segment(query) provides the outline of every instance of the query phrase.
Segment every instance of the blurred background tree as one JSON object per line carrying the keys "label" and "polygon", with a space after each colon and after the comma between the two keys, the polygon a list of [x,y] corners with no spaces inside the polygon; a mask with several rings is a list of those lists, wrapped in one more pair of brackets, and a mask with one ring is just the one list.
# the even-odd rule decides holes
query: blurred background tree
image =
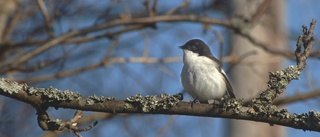
{"label": "blurred background tree", "polygon": [[[244,0],[240,1],[218,0],[178,0],[174,1],[166,0],[111,0],[107,1],[99,0],[82,1],[78,0],[0,0],[0,75],[20,82],[24,82],[37,87],[53,87],[63,90],[77,91],[84,95],[114,96],[118,99],[124,99],[129,96],[139,93],[143,95],[157,95],[161,93],[175,94],[183,91],[179,76],[182,66],[181,58],[182,52],[178,47],[193,38],[200,38],[210,45],[213,53],[223,61],[223,65],[233,82],[237,97],[248,99],[254,96],[264,88],[268,72],[281,69],[283,61],[285,66],[294,62],[291,55],[302,24],[306,24],[313,18],[318,19],[319,1],[282,1],[262,0],[256,1]],[[245,127],[242,121],[229,122],[230,126],[222,119],[184,116],[177,116],[125,114],[119,115],[100,113],[86,112],[82,121],[84,125],[98,119],[100,123],[90,131],[81,133],[85,136],[214,136],[272,136],[277,133],[266,129],[270,126],[262,122],[263,127],[256,126],[257,122],[249,122]],[[75,136],[66,132],[43,132],[37,125],[35,111],[31,106],[9,98],[1,97],[0,113],[1,117],[0,136]],[[301,75],[302,80],[293,82],[283,97],[298,96],[305,93],[317,92],[319,80],[317,76],[319,69],[318,60],[311,59],[305,73]],[[298,113],[305,112],[310,109],[317,110],[318,100],[308,100],[301,103],[288,104],[289,110]],[[73,116],[73,110],[50,109],[50,114],[56,118],[67,119]],[[287,136],[314,136],[318,133],[289,129]],[[280,133],[276,136],[284,136],[287,130],[278,126],[273,126]],[[192,100],[189,96],[185,95],[185,101]],[[251,124],[259,129],[252,129]],[[314,46],[317,52],[319,46]],[[248,131],[259,131],[253,133]]]}

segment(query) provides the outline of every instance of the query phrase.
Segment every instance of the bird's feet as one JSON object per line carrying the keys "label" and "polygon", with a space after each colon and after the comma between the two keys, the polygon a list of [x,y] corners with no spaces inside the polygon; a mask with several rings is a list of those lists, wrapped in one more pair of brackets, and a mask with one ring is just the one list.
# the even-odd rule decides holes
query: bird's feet
{"label": "bird's feet", "polygon": [[192,108],[193,108],[193,104],[196,103],[202,103],[196,98],[192,101],[190,101],[191,107]]}

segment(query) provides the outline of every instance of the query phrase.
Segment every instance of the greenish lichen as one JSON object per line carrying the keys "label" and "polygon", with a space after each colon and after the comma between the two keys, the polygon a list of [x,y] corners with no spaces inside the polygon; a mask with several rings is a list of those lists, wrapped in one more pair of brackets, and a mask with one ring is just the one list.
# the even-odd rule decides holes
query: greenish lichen
{"label": "greenish lichen", "polygon": [[37,95],[35,96],[40,95],[40,93],[42,93],[46,90],[43,88],[41,88],[29,87],[27,91],[28,94],[31,95]]}
{"label": "greenish lichen", "polygon": [[90,96],[87,98],[94,100],[96,102],[100,102],[101,103],[107,101],[112,101],[116,99],[113,97],[107,97],[101,96],[99,97],[95,95],[91,96]]}
{"label": "greenish lichen", "polygon": [[102,103],[108,101],[112,101],[116,99],[113,97],[107,97],[101,96],[99,97],[95,95],[91,96],[89,96],[87,101],[87,105],[93,105],[95,103]]}
{"label": "greenish lichen", "polygon": [[268,85],[268,89],[262,92],[257,98],[253,100],[253,103],[264,104],[271,104],[274,99],[281,94],[292,80],[297,79],[301,72],[301,68],[300,70],[297,66],[289,66],[289,67],[283,70],[274,72],[270,72],[269,77]]}
{"label": "greenish lichen", "polygon": [[88,103],[85,105],[93,105],[95,103],[103,103],[103,102],[115,100],[115,98],[113,97],[107,97],[101,96],[99,97],[95,95],[91,96],[89,96],[86,103]]}
{"label": "greenish lichen", "polygon": [[126,101],[129,102],[135,106],[136,106],[142,110],[144,112],[149,112],[157,110],[166,110],[172,108],[172,107],[177,105],[180,101],[180,99],[174,96],[171,96],[167,94],[161,94],[160,97],[148,95],[144,97],[139,94],[137,94],[133,96],[127,98]]}
{"label": "greenish lichen", "polygon": [[279,120],[290,121],[295,125],[298,127],[305,127],[320,128],[320,112],[316,112],[312,111],[312,110],[307,113],[299,114],[293,114],[287,111],[289,110],[285,109],[282,109],[278,110],[276,106],[271,104],[268,104],[264,103],[264,101],[255,100],[252,105],[249,106],[249,109],[246,110],[247,114],[251,115],[251,117],[261,118],[265,118],[265,117],[273,119],[277,121]]}
{"label": "greenish lichen", "polygon": [[46,88],[42,88],[28,87],[27,92],[29,95],[33,95],[38,96],[40,95],[44,100],[48,102],[61,101],[71,101],[80,97],[82,96],[77,92],[72,92],[68,90],[62,91],[58,89],[52,87]]}
{"label": "greenish lichen", "polygon": [[125,110],[126,109],[131,109],[132,107],[133,106],[127,103],[124,105]]}
{"label": "greenish lichen", "polygon": [[[300,114],[291,114],[290,116],[290,120],[296,125],[298,125],[302,127],[305,127],[310,128],[308,127],[316,128],[320,128],[320,112],[316,112],[312,110],[311,109],[308,113],[304,113],[299,115]],[[303,130],[305,130],[304,128]]]}
{"label": "greenish lichen", "polygon": [[17,92],[23,89],[24,89],[25,84],[24,86],[24,84],[20,84],[18,83],[13,81],[9,81],[9,80],[4,78],[0,78],[0,89],[1,89],[5,92],[10,93],[8,94],[19,93]]}
{"label": "greenish lichen", "polygon": [[42,95],[42,97],[48,99],[49,103],[51,101],[71,101],[80,97],[80,94],[77,92],[71,92],[68,90],[62,91],[58,89],[51,87],[46,89],[45,90]]}
{"label": "greenish lichen", "polygon": [[243,112],[239,109],[242,107],[242,103],[243,99],[239,99],[231,98],[227,95],[223,96],[225,97],[222,97],[220,104],[219,102],[219,107],[224,109],[221,110],[225,111],[232,110],[235,114],[239,114]]}
{"label": "greenish lichen", "polygon": [[301,72],[299,68],[296,66],[289,66],[289,67],[283,70],[274,72],[270,72],[269,76],[268,87],[271,89],[279,90],[280,91],[286,88],[289,83],[294,79],[298,79],[298,75],[299,76]]}
{"label": "greenish lichen", "polygon": [[89,98],[86,102],[86,105],[93,105],[95,103],[94,100],[90,99]]}

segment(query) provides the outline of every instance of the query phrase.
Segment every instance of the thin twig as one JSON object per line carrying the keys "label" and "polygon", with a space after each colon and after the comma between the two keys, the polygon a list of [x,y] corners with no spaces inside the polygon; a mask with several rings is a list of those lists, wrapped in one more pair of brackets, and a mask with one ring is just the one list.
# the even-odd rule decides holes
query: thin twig
{"label": "thin twig", "polygon": [[48,11],[43,0],[37,0],[37,3],[40,10],[45,21],[46,26],[48,30],[50,38],[53,38],[54,36],[53,27],[52,23],[53,21],[51,19]]}
{"label": "thin twig", "polygon": [[[296,59],[297,61],[296,66],[290,66],[287,68],[280,71],[274,72],[270,72],[269,76],[268,87],[266,90],[261,93],[260,93],[258,97],[252,100],[254,105],[259,103],[266,104],[271,104],[274,99],[284,92],[285,89],[291,81],[298,78],[302,71],[305,67],[307,58],[308,58],[311,52],[314,43],[313,34],[316,21],[314,18],[310,24],[310,28],[309,31],[305,25],[302,26],[302,28],[303,34],[298,38],[296,46],[296,53],[295,51]],[[302,48],[303,45],[303,50]]]}
{"label": "thin twig", "polygon": [[179,10],[188,6],[189,6],[190,2],[188,0],[184,0],[184,2],[179,5],[176,7],[175,7],[164,14],[169,15],[175,14],[178,10]]}
{"label": "thin twig", "polygon": [[168,63],[181,62],[182,59],[180,57],[176,57],[158,58],[150,58],[152,57],[147,58],[143,57],[130,58],[112,57],[114,58],[107,58],[107,60],[94,64],[83,67],[65,71],[61,71],[57,73],[53,74],[44,75],[37,77],[22,79],[14,79],[15,81],[22,82],[32,83],[42,81],[47,81],[49,80],[62,78],[68,76],[74,75],[79,73],[95,69],[99,67],[105,66],[109,66],[116,63],[120,64],[129,63],[147,63],[145,64],[154,63]]}
{"label": "thin twig", "polygon": [[308,99],[315,98],[319,97],[320,95],[320,91],[316,90],[318,91],[314,91],[303,93],[299,93],[293,96],[286,97],[275,99],[272,103],[272,104],[277,105],[284,105],[297,102],[300,101],[304,101]]}
{"label": "thin twig", "polygon": [[265,15],[266,10],[270,7],[271,3],[273,0],[264,0],[258,7],[256,12],[253,13],[255,13],[251,19],[250,25],[253,27],[253,26],[257,24],[258,20],[259,22],[260,20],[261,19],[263,15]]}

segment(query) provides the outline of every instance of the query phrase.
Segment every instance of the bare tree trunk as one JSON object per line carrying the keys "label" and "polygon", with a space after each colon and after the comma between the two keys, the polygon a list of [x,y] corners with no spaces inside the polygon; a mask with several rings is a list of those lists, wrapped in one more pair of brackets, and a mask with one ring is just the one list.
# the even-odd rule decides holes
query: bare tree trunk
{"label": "bare tree trunk", "polygon": [[16,6],[16,4],[14,0],[0,0],[0,42],[3,42],[4,35],[4,31],[7,25],[7,22],[10,17],[11,17],[15,10]]}
{"label": "bare tree trunk", "polygon": [[[231,43],[233,48],[231,53],[238,57],[251,51],[256,51],[256,54],[248,56],[239,64],[232,69],[230,74],[237,98],[249,99],[254,97],[265,88],[268,77],[268,72],[281,69],[283,60],[281,57],[274,55],[268,53],[262,49],[255,46],[245,38],[236,34],[232,36]],[[266,44],[270,48],[282,50],[286,46],[284,23],[284,1],[280,1],[272,1],[269,7],[259,20],[255,21],[255,26],[251,29],[249,34],[258,41]],[[230,128],[228,137],[277,137],[284,136],[285,134],[284,128],[279,126],[273,126],[263,123],[252,122],[236,120],[230,120],[229,123]],[[250,20],[259,10],[256,9],[263,8],[261,4],[268,1],[262,0],[257,1],[245,0],[233,0],[231,4],[232,13],[231,17],[241,16]]]}

